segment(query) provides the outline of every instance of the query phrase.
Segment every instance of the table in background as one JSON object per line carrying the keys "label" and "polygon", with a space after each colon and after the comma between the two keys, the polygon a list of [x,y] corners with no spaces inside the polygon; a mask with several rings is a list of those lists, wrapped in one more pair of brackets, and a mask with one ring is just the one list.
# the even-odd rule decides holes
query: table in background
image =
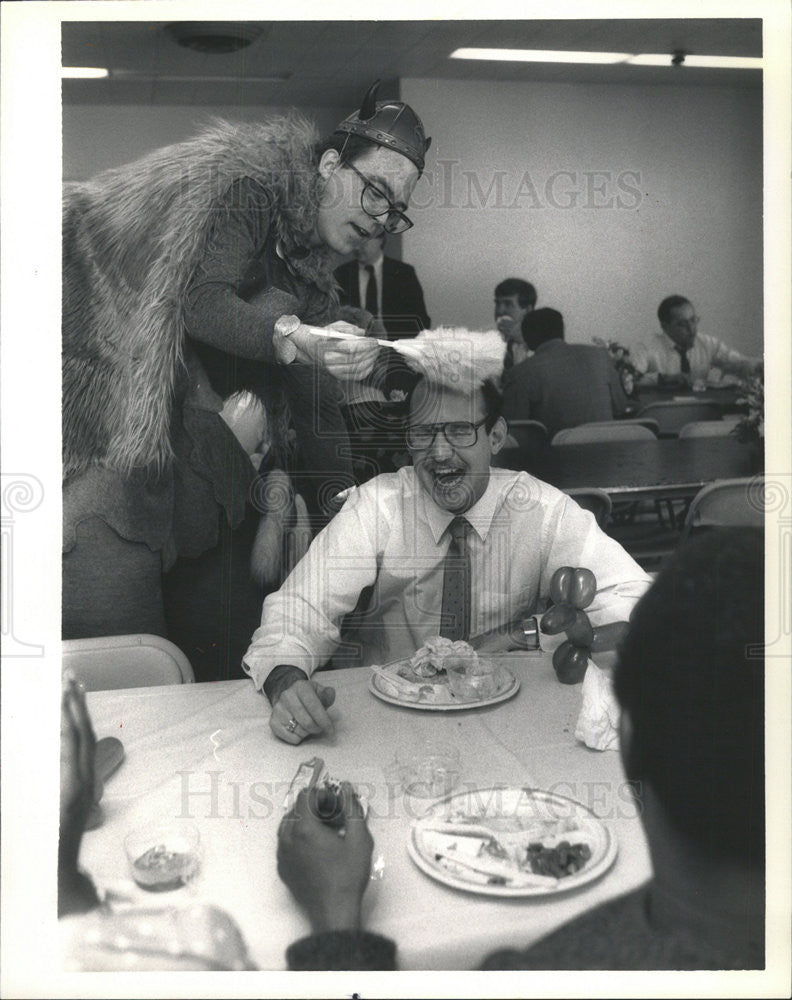
{"label": "table in background", "polygon": [[[361,668],[322,674],[322,680],[336,687],[336,737],[313,740],[296,747],[276,740],[268,726],[269,705],[248,680],[98,693],[87,696],[97,736],[119,736],[126,747],[126,762],[107,784],[103,801],[105,823],[84,837],[81,863],[102,886],[127,876],[123,840],[130,828],[148,821],[188,815],[199,825],[205,858],[196,884],[167,895],[153,896],[133,887],[141,904],[210,902],[225,908],[239,923],[254,961],[261,969],[283,969],[285,947],[310,929],[276,872],[276,835],[285,791],[299,764],[316,754],[324,758],[332,776],[363,786],[370,798],[369,822],[382,875],[371,881],[364,904],[365,926],[397,940],[401,969],[474,969],[492,949],[507,946],[522,948],[583,911],[637,887],[651,875],[644,834],[616,752],[591,751],[573,737],[581,700],[581,688],[558,684],[547,653],[509,655],[509,666],[522,681],[521,691],[507,703],[465,711],[427,712],[385,704],[368,692],[369,671]],[[459,788],[502,784],[547,788],[582,801],[602,817],[620,843],[614,868],[587,888],[542,898],[498,899],[456,890],[428,878],[410,861],[406,846],[412,820],[427,803],[392,794],[383,773],[397,750],[428,737],[449,740],[460,748],[462,768]]]}
{"label": "table in background", "polygon": [[731,436],[711,438],[659,439],[635,441],[608,441],[550,447],[536,476],[563,490],[584,487],[597,487],[608,493],[614,502],[622,500],[692,498],[701,488],[714,480],[745,477],[762,471],[756,467],[756,457],[751,448]]}
{"label": "table in background", "polygon": [[630,401],[629,410],[622,416],[633,419],[643,407],[656,402],[687,401],[695,400],[716,403],[723,415],[747,412],[747,404],[738,404],[737,400],[744,396],[745,390],[738,384],[720,387],[708,386],[704,391],[694,392],[692,388],[661,388],[657,386],[638,387],[638,399]]}

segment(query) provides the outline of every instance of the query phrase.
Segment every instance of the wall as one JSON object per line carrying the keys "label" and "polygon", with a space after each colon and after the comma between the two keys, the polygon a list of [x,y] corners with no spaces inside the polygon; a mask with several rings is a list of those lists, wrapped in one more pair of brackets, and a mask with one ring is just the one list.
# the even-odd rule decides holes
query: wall
{"label": "wall", "polygon": [[419,271],[432,321],[486,329],[492,325],[492,291],[497,282],[507,276],[525,277],[537,286],[540,303],[563,311],[569,340],[584,341],[603,335],[631,345],[657,328],[656,307],[665,294],[680,293],[690,297],[702,319],[700,330],[713,333],[747,353],[760,353],[763,339],[762,260],[761,88],[744,91],[714,87],[523,84],[490,84],[474,81],[404,79],[401,96],[417,109],[433,139],[426,175],[417,186],[412,214],[416,226],[403,237],[403,257]]}
{"label": "wall", "polygon": [[[106,105],[63,105],[63,180],[84,180],[103,169],[131,162],[155,148],[187,139],[212,117],[222,117],[233,121],[256,122],[275,114],[283,113],[286,109],[275,107],[234,106],[227,107]],[[329,131],[348,114],[348,109],[304,108],[304,113],[315,122],[321,133]]]}

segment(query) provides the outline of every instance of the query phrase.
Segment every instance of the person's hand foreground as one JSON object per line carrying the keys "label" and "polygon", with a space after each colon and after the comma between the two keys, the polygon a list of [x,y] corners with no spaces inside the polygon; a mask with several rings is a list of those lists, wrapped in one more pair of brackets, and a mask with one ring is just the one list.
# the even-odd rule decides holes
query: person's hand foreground
{"label": "person's hand foreground", "polygon": [[361,904],[370,875],[373,842],[361,804],[350,783],[344,782],[341,787],[342,826],[328,824],[319,818],[318,801],[321,789],[316,787],[300,792],[292,810],[283,818],[279,827],[277,857],[279,875],[308,916],[314,933],[336,930],[359,930],[361,921]]}
{"label": "person's hand foreground", "polygon": [[364,330],[342,321],[330,325],[327,329],[354,335],[356,339],[333,339],[314,336],[307,327],[301,326],[289,337],[297,350],[296,361],[300,363],[322,366],[338,380],[362,381],[372,370],[379,348],[375,342],[367,338]]}
{"label": "person's hand foreground", "polygon": [[[335,689],[305,678],[297,679],[287,675],[284,679],[284,684],[272,692],[272,711],[270,717],[270,728],[279,739],[297,745],[308,737],[323,734],[333,736],[335,729],[333,722],[326,710],[335,702]],[[302,671],[295,671],[295,675],[300,675]]]}

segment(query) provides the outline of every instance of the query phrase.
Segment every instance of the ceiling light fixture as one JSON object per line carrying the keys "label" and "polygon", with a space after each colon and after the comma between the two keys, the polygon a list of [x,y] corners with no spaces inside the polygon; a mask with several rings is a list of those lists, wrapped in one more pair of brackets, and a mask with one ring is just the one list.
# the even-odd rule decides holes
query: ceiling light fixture
{"label": "ceiling light fixture", "polygon": [[610,64],[623,62],[630,58],[629,53],[590,52],[562,50],[541,50],[486,48],[457,48],[448,58],[496,61],[577,63]]}
{"label": "ceiling light fixture", "polygon": [[763,61],[761,57],[745,57],[702,55],[691,55],[682,50],[661,54],[640,54],[554,50],[467,48],[458,48],[448,58],[493,61],[552,63],[631,65],[650,66],[683,66],[697,68],[747,69],[762,69]]}
{"label": "ceiling light fixture", "polygon": [[198,22],[185,21],[167,24],[164,30],[180,46],[205,54],[225,54],[237,51],[248,46],[262,34],[263,28],[258,24],[242,21]]}
{"label": "ceiling light fixture", "polygon": [[79,67],[63,66],[61,69],[61,79],[97,79],[106,78],[110,75],[108,68],[92,67]]}

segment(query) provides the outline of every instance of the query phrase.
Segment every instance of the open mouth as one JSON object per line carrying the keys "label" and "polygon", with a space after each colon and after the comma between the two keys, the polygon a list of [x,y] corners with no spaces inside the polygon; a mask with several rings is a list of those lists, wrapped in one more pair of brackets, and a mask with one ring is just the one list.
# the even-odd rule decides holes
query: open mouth
{"label": "open mouth", "polygon": [[357,234],[361,239],[366,240],[370,239],[372,234],[355,223],[350,221],[350,225]]}
{"label": "open mouth", "polygon": [[433,470],[433,474],[436,482],[442,489],[452,489],[457,487],[462,483],[464,476],[464,470],[455,468],[453,469],[442,468]]}

